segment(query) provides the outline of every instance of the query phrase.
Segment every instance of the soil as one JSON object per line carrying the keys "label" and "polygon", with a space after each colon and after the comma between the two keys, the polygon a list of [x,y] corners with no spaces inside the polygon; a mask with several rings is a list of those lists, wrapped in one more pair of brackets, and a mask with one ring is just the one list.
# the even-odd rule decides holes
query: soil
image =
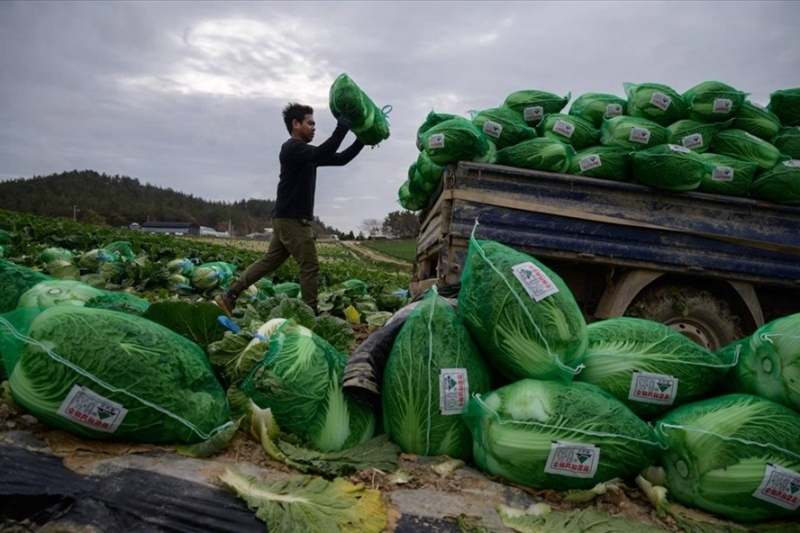
{"label": "soil", "polygon": [[348,247],[355,257],[360,258],[364,256],[376,261],[385,262],[407,267],[410,263],[384,255],[369,248],[364,246],[359,241],[340,241],[344,246]]}

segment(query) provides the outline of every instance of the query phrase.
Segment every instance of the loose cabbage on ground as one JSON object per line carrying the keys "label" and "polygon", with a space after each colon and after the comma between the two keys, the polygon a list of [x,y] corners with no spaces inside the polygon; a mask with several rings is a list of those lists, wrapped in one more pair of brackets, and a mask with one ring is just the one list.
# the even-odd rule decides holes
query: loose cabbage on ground
{"label": "loose cabbage on ground", "polygon": [[558,140],[544,137],[525,141],[497,152],[496,159],[497,164],[527,169],[554,172],[565,172],[569,167],[570,161],[575,152],[573,147]]}
{"label": "loose cabbage on ground", "polygon": [[546,114],[557,113],[562,111],[569,101],[571,97],[570,93],[562,97],[552,93],[544,91],[531,89],[516,91],[507,96],[504,101],[503,106],[510,108],[521,114],[523,118],[530,126],[537,126]]}
{"label": "loose cabbage on ground", "polygon": [[689,117],[694,120],[709,122],[725,121],[735,116],[747,97],[747,93],[742,92],[727,84],[716,81],[707,81],[696,85],[682,94],[683,99],[689,107]]}
{"label": "loose cabbage on ground", "polygon": [[708,170],[709,165],[701,156],[682,146],[667,144],[631,153],[633,180],[655,188],[676,191],[684,191],[698,188]]}
{"label": "loose cabbage on ground", "polygon": [[593,124],[587,120],[580,117],[557,113],[553,113],[545,116],[538,126],[538,131],[542,136],[552,138],[571,145],[578,150],[597,144],[600,134]]}
{"label": "loose cabbage on ground", "polygon": [[626,100],[616,95],[601,93],[585,93],[577,98],[573,101],[568,112],[569,115],[577,116],[585,119],[592,123],[595,128],[600,128],[604,120],[625,114]]}
{"label": "loose cabbage on ground", "polygon": [[229,424],[229,412],[224,390],[217,380],[202,347],[158,324],[137,316],[101,309],[67,306],[45,308],[24,308],[0,316],[0,350],[9,376],[9,386],[14,400],[43,422],[87,438],[153,443],[194,443],[206,440]]}
{"label": "loose cabbage on ground", "polygon": [[269,340],[269,352],[250,372],[241,383],[240,389],[262,409],[270,408],[280,428],[294,434],[314,448],[323,451],[336,451],[351,448],[372,438],[375,431],[375,416],[370,410],[344,395],[341,388],[342,374],[348,359],[327,342],[306,328],[286,319],[273,319],[258,330]]}
{"label": "loose cabbage on ground", "polygon": [[770,100],[767,108],[776,115],[784,126],[800,126],[800,87],[796,88],[786,89],[776,91],[770,94]]}
{"label": "loose cabbage on ground", "polygon": [[442,165],[484,156],[489,152],[490,147],[487,138],[471,121],[460,117],[444,121],[430,128],[423,134],[421,142],[422,148],[434,163]]}
{"label": "loose cabbage on ground", "polygon": [[777,164],[771,169],[758,176],[750,188],[750,194],[755,198],[788,205],[800,205],[800,160],[788,160]]}
{"label": "loose cabbage on ground", "polygon": [[703,153],[702,158],[710,165],[698,188],[699,191],[732,196],[744,196],[748,193],[759,166],[755,163],[740,160],[728,156],[710,153]]}
{"label": "loose cabbage on ground", "polygon": [[766,170],[775,166],[781,159],[781,152],[768,142],[742,130],[736,129],[729,129],[720,132],[713,137],[711,152],[726,155],[742,160],[756,163],[761,169]]}
{"label": "loose cabbage on ground", "polygon": [[536,131],[528,125],[519,113],[507,107],[498,107],[471,112],[473,124],[494,143],[497,149],[502,149],[526,140],[536,138]]}
{"label": "loose cabbage on ground", "polygon": [[360,141],[367,145],[375,145],[388,138],[390,134],[388,123],[385,114],[348,75],[343,73],[338,76],[330,88],[329,101],[329,106],[333,115],[338,119],[343,117],[351,121],[351,130]]}
{"label": "loose cabbage on ground", "polygon": [[632,317],[616,317],[588,324],[588,345],[584,362],[585,368],[576,376],[576,380],[596,385],[618,399],[640,417],[647,419],[660,415],[679,405],[702,398],[722,379],[730,366],[722,361],[714,354],[670,327],[658,322]]}
{"label": "loose cabbage on ground", "polygon": [[677,121],[688,117],[688,107],[681,95],[669,86],[655,83],[644,83],[640,84],[624,83],[623,86],[628,98],[626,108],[629,116],[648,119],[662,126],[666,126]]}
{"label": "loose cabbage on ground", "polygon": [[617,146],[637,150],[642,150],[668,142],[670,133],[667,129],[652,121],[642,118],[623,116],[618,116],[604,121],[601,128],[600,143],[606,146]]}
{"label": "loose cabbage on ground", "polygon": [[586,324],[582,313],[568,287],[557,274],[531,256],[494,241],[474,239],[474,234],[470,241],[459,293],[458,308],[460,315],[488,361],[508,378],[513,380],[526,378],[571,380],[582,361],[587,343]]}
{"label": "loose cabbage on ground", "polygon": [[669,495],[679,502],[739,522],[755,522],[800,515],[798,508],[800,489],[800,451],[797,444],[800,433],[800,415],[785,407],[769,400],[746,394],[731,394],[678,407],[656,422],[655,432],[667,449],[661,453],[661,463],[664,467]]}
{"label": "loose cabbage on ground", "polygon": [[567,173],[572,174],[607,179],[617,181],[627,181],[630,173],[631,150],[627,148],[614,146],[594,146],[580,151],[572,156]]}
{"label": "loose cabbage on ground", "polygon": [[561,490],[586,489],[618,477],[627,478],[654,463],[659,443],[650,427],[620,402],[594,385],[576,382],[570,384],[530,379],[523,379],[502,387],[488,394],[473,396],[464,415],[473,436],[475,462],[482,470],[513,482],[541,489]]}
{"label": "loose cabbage on ground", "polygon": [[442,455],[467,460],[472,454],[472,440],[468,427],[460,416],[471,394],[482,394],[489,391],[491,379],[489,368],[471,337],[450,303],[431,290],[408,317],[396,337],[383,373],[382,389],[382,405],[384,429],[391,439],[400,446],[403,452],[426,456]]}
{"label": "loose cabbage on ground", "polygon": [[746,100],[735,116],[735,127],[758,137],[764,140],[770,140],[778,133],[781,127],[780,119],[773,113],[762,106]]}
{"label": "loose cabbage on ground", "polygon": [[733,121],[706,123],[688,119],[684,119],[676,122],[668,126],[670,134],[668,142],[672,144],[680,145],[693,151],[700,153],[706,152],[710,147],[714,136],[720,131],[729,127]]}

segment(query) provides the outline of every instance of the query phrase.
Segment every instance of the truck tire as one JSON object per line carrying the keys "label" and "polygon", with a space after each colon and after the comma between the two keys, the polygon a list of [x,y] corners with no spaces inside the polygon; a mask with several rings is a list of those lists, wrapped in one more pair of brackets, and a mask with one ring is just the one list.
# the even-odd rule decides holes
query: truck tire
{"label": "truck tire", "polygon": [[666,324],[712,352],[744,336],[739,327],[739,318],[732,314],[728,304],[707,291],[695,288],[666,285],[646,290],[633,301],[626,311],[624,315],[647,319]]}

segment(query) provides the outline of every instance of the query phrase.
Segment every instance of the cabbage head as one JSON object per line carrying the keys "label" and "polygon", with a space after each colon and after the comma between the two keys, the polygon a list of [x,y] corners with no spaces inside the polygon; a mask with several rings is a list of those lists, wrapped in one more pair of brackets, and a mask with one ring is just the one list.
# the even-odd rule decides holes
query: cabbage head
{"label": "cabbage head", "polygon": [[776,136],[771,139],[771,144],[777,148],[781,153],[794,159],[800,159],[800,127],[782,128]]}
{"label": "cabbage head", "polygon": [[101,248],[98,248],[87,251],[80,256],[79,265],[84,268],[89,270],[96,271],[105,263],[119,260],[119,254],[109,252]]}
{"label": "cabbage head", "polygon": [[423,149],[433,162],[438,164],[443,165],[486,155],[489,150],[489,143],[486,136],[469,120],[460,117],[444,121],[430,128],[422,137],[422,143]]}
{"label": "cabbage head", "polygon": [[221,261],[215,261],[200,264],[194,268],[191,278],[193,287],[201,291],[206,291],[212,289],[227,289],[228,284],[235,270],[234,266],[228,263]]}
{"label": "cabbage head", "polygon": [[578,150],[597,144],[600,134],[593,124],[587,120],[580,117],[569,115],[556,113],[546,115],[540,123],[538,129],[542,136],[552,138],[571,145]]}
{"label": "cabbage head", "polygon": [[800,313],[776,319],[760,327],[752,334],[744,339],[739,340],[721,350],[728,353],[724,358],[734,361],[739,358],[733,373],[738,391],[759,396],[782,404],[800,413]]}
{"label": "cabbage head", "polygon": [[555,94],[544,91],[530,89],[517,91],[508,95],[504,101],[503,106],[510,108],[522,115],[524,120],[531,126],[537,126],[545,115],[560,112],[565,108],[571,97],[570,93],[562,97]]}
{"label": "cabbage head", "polygon": [[631,149],[617,146],[594,146],[577,152],[571,159],[567,174],[581,175],[618,181],[627,181],[630,173]]}
{"label": "cabbage head", "polygon": [[[444,173],[444,168],[443,166],[433,162],[425,152],[420,152],[416,161],[415,171],[415,175],[418,174],[421,180],[428,185],[432,185],[434,190],[437,188]],[[410,180],[413,176],[409,176]]]}
{"label": "cabbage head", "polygon": [[623,116],[618,116],[604,121],[601,130],[600,141],[602,145],[629,148],[633,150],[641,150],[667,143],[670,133],[668,129],[652,121],[642,118]]}
{"label": "cabbage head", "polygon": [[800,160],[789,160],[779,163],[771,169],[759,175],[750,187],[750,195],[756,198],[782,204],[798,206],[800,202]]}
{"label": "cabbage head", "polygon": [[682,504],[700,509],[737,522],[755,522],[799,515],[798,510],[787,509],[785,498],[793,499],[796,507],[800,484],[800,452],[797,444],[800,433],[800,415],[777,403],[751,395],[732,394],[688,404],[677,408],[658,420],[655,427],[656,434],[667,448],[661,455],[670,496]]}
{"label": "cabbage head", "polygon": [[459,118],[465,118],[458,115],[446,113],[438,113],[432,110],[431,110],[426,117],[422,124],[418,127],[416,135],[416,146],[421,151],[423,150],[422,143],[422,139],[425,133],[432,127],[447,120]]}
{"label": "cabbage head", "polygon": [[269,341],[269,350],[266,355],[243,380],[239,388],[262,409],[270,408],[279,426],[284,430],[294,434],[314,448],[323,451],[336,451],[351,448],[372,438],[375,431],[375,416],[370,410],[343,394],[341,386],[342,377],[347,358],[326,341],[308,329],[289,320],[274,318],[258,329]]}
{"label": "cabbage head", "polygon": [[773,167],[781,160],[781,154],[779,150],[768,142],[739,129],[728,129],[715,135],[712,144],[711,150],[715,153],[726,155],[742,160],[756,163],[760,168],[765,170]]}
{"label": "cabbage head", "polygon": [[427,199],[412,194],[410,190],[410,183],[407,179],[400,187],[398,190],[398,202],[403,209],[416,212],[424,208],[427,204]]}
{"label": "cabbage head", "polygon": [[16,309],[21,295],[39,283],[46,281],[55,281],[53,278],[33,269],[4,260],[0,258],[0,313],[10,311]]}
{"label": "cabbage head", "polygon": [[712,140],[717,133],[729,127],[734,121],[706,123],[688,119],[684,119],[667,126],[670,133],[668,142],[672,144],[680,145],[693,151],[699,153],[705,152],[710,148]]}
{"label": "cabbage head", "polygon": [[585,319],[568,287],[558,275],[533,257],[497,242],[489,240],[476,240],[473,235],[470,241],[459,293],[458,308],[461,318],[491,364],[509,379],[514,380],[526,378],[571,380],[582,361],[587,343],[587,335]]}
{"label": "cabbage head", "polygon": [[571,105],[568,114],[580,117],[585,119],[592,123],[595,128],[600,128],[604,119],[608,119],[617,116],[625,115],[626,100],[616,95],[601,93],[585,93],[574,100]]}
{"label": "cabbage head", "polygon": [[527,169],[563,173],[569,168],[570,161],[575,153],[574,147],[557,140],[544,137],[523,141],[523,142],[497,152],[496,160],[497,164]]}
{"label": "cabbage head", "polygon": [[490,388],[490,371],[467,330],[450,303],[432,290],[409,315],[396,337],[384,369],[381,390],[384,429],[388,436],[405,452],[424,456],[443,455],[465,460],[472,455],[472,440],[468,427],[459,415],[465,408],[471,394],[488,392]]}
{"label": "cabbage head", "polygon": [[331,86],[329,94],[329,106],[332,113],[337,119],[344,117],[351,121],[351,130],[360,141],[367,145],[375,145],[388,138],[390,134],[388,125],[384,113],[371,99],[347,74],[343,73],[336,78]]}
{"label": "cabbage head", "polygon": [[284,282],[274,285],[273,288],[276,297],[284,296],[288,298],[299,298],[301,294],[301,288],[298,282]]}
{"label": "cabbage head", "polygon": [[667,144],[632,153],[632,175],[634,180],[654,188],[676,191],[683,191],[697,189],[711,166],[701,156],[682,146]]}
{"label": "cabbage head", "polygon": [[190,277],[193,273],[195,266],[193,262],[187,258],[177,258],[168,262],[166,266],[171,274],[178,274],[182,276]]}
{"label": "cabbage head", "polygon": [[495,144],[497,149],[502,149],[525,140],[536,138],[536,131],[527,125],[524,119],[515,111],[507,107],[496,107],[472,112],[472,123]]}
{"label": "cabbage head", "polygon": [[152,443],[196,443],[207,439],[228,425],[229,413],[225,392],[217,380],[202,347],[161,325],[141,317],[109,310],[82,307],[60,306],[48,308],[25,308],[0,316],[0,351],[10,375],[9,383],[13,399],[43,422],[86,438]]}
{"label": "cabbage head", "polygon": [[103,295],[105,292],[80,281],[53,279],[43,281],[35,285],[19,296],[17,307],[40,307],[65,306],[83,306],[91,300]]}
{"label": "cabbage head", "polygon": [[72,251],[59,247],[49,247],[41,252],[39,256],[39,261],[46,264],[56,261],[66,261],[71,262],[75,259],[75,255]]}
{"label": "cabbage head", "polygon": [[670,327],[658,322],[632,317],[617,317],[588,324],[588,345],[584,362],[585,367],[574,379],[595,385],[606,391],[623,403],[639,416],[646,419],[663,414],[681,404],[700,399],[722,379],[730,365],[724,363],[714,354]]}
{"label": "cabbage head", "polygon": [[537,488],[555,490],[586,489],[617,477],[628,478],[654,463],[659,444],[651,428],[620,402],[594,385],[576,382],[570,384],[530,379],[523,379],[502,387],[488,394],[473,396],[464,415],[473,436],[475,463],[488,474],[500,476],[512,482]]}
{"label": "cabbage head", "polygon": [[780,120],[782,125],[787,126],[800,126],[800,87],[788,89],[780,90],[770,93],[770,100],[767,109],[774,113]]}
{"label": "cabbage head", "polygon": [[115,241],[104,245],[103,244],[102,249],[111,254],[116,254],[119,260],[128,261],[132,261],[136,259],[136,255],[131,248],[131,244],[127,241]]}
{"label": "cabbage head", "polygon": [[694,86],[685,92],[682,96],[685,102],[689,107],[689,117],[694,120],[708,122],[725,121],[735,116],[747,97],[747,93],[742,92],[727,84],[716,81],[706,81]]}
{"label": "cabbage head", "polygon": [[746,100],[735,116],[735,127],[758,137],[764,140],[770,140],[778,133],[781,127],[780,119],[774,113],[759,105]]}
{"label": "cabbage head", "polygon": [[623,86],[628,98],[626,107],[628,115],[647,119],[664,126],[688,117],[689,108],[682,96],[669,86],[656,83],[644,83],[640,84],[624,83]]}
{"label": "cabbage head", "polygon": [[740,160],[728,156],[711,153],[705,153],[701,155],[705,161],[711,164],[708,168],[698,188],[699,191],[732,196],[744,196],[748,193],[759,166],[755,163]]}

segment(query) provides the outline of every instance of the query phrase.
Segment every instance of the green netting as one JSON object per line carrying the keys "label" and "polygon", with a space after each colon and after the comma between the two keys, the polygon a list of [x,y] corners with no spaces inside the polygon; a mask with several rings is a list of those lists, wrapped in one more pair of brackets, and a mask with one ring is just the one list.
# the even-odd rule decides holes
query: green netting
{"label": "green netting", "polygon": [[10,233],[4,230],[0,229],[0,245],[7,246],[12,244],[12,237]]}
{"label": "green netting", "polygon": [[631,151],[629,148],[610,146],[593,146],[580,151],[572,156],[566,173],[620,181],[628,181],[630,173],[630,155]]}
{"label": "green netting", "polygon": [[490,146],[486,137],[471,121],[464,118],[454,118],[440,123],[430,128],[423,136],[422,141],[423,149],[433,162],[442,165],[484,156],[489,152]]}
{"label": "green netting", "polygon": [[608,119],[625,114],[626,102],[624,98],[615,95],[602,93],[585,93],[574,100],[570,107],[568,114],[581,117],[589,121],[597,128],[601,127],[604,119]]}
{"label": "green netting", "polygon": [[718,132],[731,126],[732,120],[724,122],[711,122],[707,123],[689,119],[685,119],[676,122],[668,126],[670,134],[668,141],[669,143],[683,146],[699,153],[705,152],[710,148],[713,138]]}
{"label": "green netting", "polygon": [[527,169],[554,172],[564,172],[569,168],[570,160],[574,155],[575,151],[573,147],[555,139],[543,137],[522,142],[497,152],[496,159],[497,164]]}
{"label": "green netting", "polygon": [[800,159],[800,127],[782,128],[775,137],[771,139],[771,144],[777,148],[781,153],[794,159]]}
{"label": "green netting", "polygon": [[776,115],[784,126],[800,126],[800,87],[775,91],[770,96],[770,101],[767,108]]}
{"label": "green netting", "polygon": [[709,164],[704,161],[701,156],[682,146],[669,144],[657,146],[646,150],[631,153],[632,163],[632,177],[636,181],[655,188],[676,191],[692,190],[697,188],[708,171]]}
{"label": "green netting", "polygon": [[600,143],[606,146],[616,146],[638,150],[643,150],[655,146],[667,143],[669,136],[669,130],[650,120],[638,117],[620,116],[604,120],[601,130]]}
{"label": "green netting", "polygon": [[545,116],[537,128],[539,132],[542,136],[552,138],[573,146],[576,151],[597,144],[599,140],[600,132],[587,120],[580,117],[558,113],[554,113]]}
{"label": "green netting", "polygon": [[753,183],[750,190],[750,195],[756,198],[789,205],[800,205],[800,160],[789,160],[780,163],[760,175]]}
{"label": "green netting", "polygon": [[0,315],[0,352],[9,375],[9,386],[14,400],[43,422],[83,437],[152,443],[197,442],[207,439],[230,424],[228,406],[224,390],[217,381],[203,349],[189,340],[154,322],[132,315],[109,310],[67,306],[47,308],[31,307]]}
{"label": "green netting", "polygon": [[[421,179],[425,182],[434,185],[434,188],[439,186],[444,170],[443,166],[433,162],[425,152],[421,152],[416,161],[415,173],[419,174]],[[409,176],[410,178],[414,176]]]}
{"label": "green netting", "polygon": [[360,141],[367,145],[376,145],[390,136],[389,127],[384,113],[370,98],[348,75],[343,73],[338,76],[331,86],[329,96],[329,106],[334,117],[338,118],[343,117],[351,121],[351,130]]}
{"label": "green netting", "polygon": [[411,194],[409,180],[406,180],[401,186],[398,191],[398,203],[405,209],[411,211],[418,211],[424,208],[426,204],[422,199]]}
{"label": "green netting", "polygon": [[0,313],[11,311],[17,308],[18,302],[21,295],[37,284],[49,280],[53,280],[53,278],[24,266],[15,264],[5,260],[0,259]]}
{"label": "green netting", "polygon": [[416,142],[417,148],[421,151],[423,150],[422,143],[422,137],[430,128],[448,120],[460,118],[464,118],[457,115],[445,113],[436,113],[435,111],[431,110],[426,117],[422,124],[418,128],[416,136]]}
{"label": "green netting", "polygon": [[673,89],[666,85],[654,83],[644,83],[640,84],[624,83],[623,86],[628,98],[626,109],[629,116],[645,118],[664,126],[688,117],[688,107],[681,96]]}
{"label": "green netting", "polygon": [[773,138],[779,131],[781,127],[780,120],[775,114],[763,107],[746,100],[736,114],[734,126],[738,129],[745,131],[762,139],[769,140]]}
{"label": "green netting", "polygon": [[728,129],[716,134],[712,142],[711,152],[726,155],[742,160],[756,163],[762,169],[769,169],[775,166],[781,158],[781,152],[770,143],[744,131],[736,129]]}
{"label": "green netting", "polygon": [[747,97],[747,93],[740,91],[729,85],[716,81],[706,81],[694,86],[685,92],[682,96],[685,102],[689,107],[689,117],[694,120],[708,122],[725,121],[735,116]]}
{"label": "green netting", "polygon": [[700,183],[698,190],[705,192],[735,196],[745,196],[750,188],[758,168],[757,164],[718,154],[706,153],[701,156],[711,165]]}
{"label": "green netting", "polygon": [[532,90],[522,90],[514,92],[508,95],[502,105],[511,109],[521,114],[524,120],[531,126],[537,126],[546,114],[559,113],[565,108],[571,97],[571,94],[561,97],[555,94],[543,91],[530,89]]}
{"label": "green netting", "polygon": [[71,262],[75,259],[75,255],[72,251],[58,247],[51,247],[42,251],[39,255],[39,261],[46,264],[55,261],[66,261]]}
{"label": "green netting", "polygon": [[125,260],[135,260],[136,256],[132,250],[129,242],[125,241],[115,241],[103,246],[102,249],[112,254],[117,254],[120,259]]}
{"label": "green netting", "polygon": [[507,107],[498,107],[471,112],[472,123],[495,144],[497,149],[502,149],[536,137],[536,133],[517,112]]}

